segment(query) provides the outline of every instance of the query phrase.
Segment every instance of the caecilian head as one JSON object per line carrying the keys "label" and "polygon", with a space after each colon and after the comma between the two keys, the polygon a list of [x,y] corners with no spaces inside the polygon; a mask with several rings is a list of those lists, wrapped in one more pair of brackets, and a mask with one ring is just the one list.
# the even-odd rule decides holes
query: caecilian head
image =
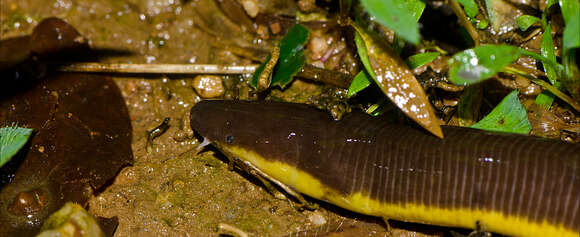
{"label": "caecilian head", "polygon": [[[305,140],[311,139],[320,129],[324,129],[319,121],[328,121],[329,117],[328,113],[314,109],[305,105],[287,104],[289,103],[235,101],[210,100],[197,103],[191,110],[190,123],[193,130],[229,155],[243,156],[243,154],[237,154],[240,150],[251,151],[261,156],[290,161],[296,158],[298,144],[304,144]],[[305,146],[300,146],[302,150]]]}
{"label": "caecilian head", "polygon": [[224,145],[237,145],[241,139],[249,139],[250,133],[255,133],[255,129],[259,129],[261,128],[247,129],[245,127],[253,127],[253,120],[255,120],[255,114],[252,110],[248,111],[244,107],[230,101],[206,100],[198,103],[192,108],[190,116],[190,122],[192,129],[205,139],[219,146]]}

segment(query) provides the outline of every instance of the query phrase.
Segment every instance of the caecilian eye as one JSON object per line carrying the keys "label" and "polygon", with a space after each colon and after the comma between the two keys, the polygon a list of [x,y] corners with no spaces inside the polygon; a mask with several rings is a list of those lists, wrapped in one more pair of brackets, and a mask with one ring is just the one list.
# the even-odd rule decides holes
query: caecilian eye
{"label": "caecilian eye", "polygon": [[227,140],[225,141],[229,144],[232,144],[234,141],[234,137],[231,135],[227,135],[225,140]]}

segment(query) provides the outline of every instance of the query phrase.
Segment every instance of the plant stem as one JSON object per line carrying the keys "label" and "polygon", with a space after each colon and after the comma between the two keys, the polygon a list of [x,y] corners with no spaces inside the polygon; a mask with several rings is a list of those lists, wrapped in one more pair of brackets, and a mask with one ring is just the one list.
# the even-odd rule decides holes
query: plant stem
{"label": "plant stem", "polygon": [[480,45],[478,32],[468,19],[464,12],[464,11],[460,5],[457,0],[449,0],[449,4],[452,10],[458,18],[460,23],[467,31],[471,37],[475,45],[476,46]]}
{"label": "plant stem", "polygon": [[556,88],[549,83],[540,79],[534,77],[529,75],[526,73],[515,68],[508,66],[504,67],[504,72],[508,73],[515,74],[522,76],[528,79],[534,83],[541,86],[553,94],[567,103],[571,106],[577,111],[580,111],[580,104],[577,102],[572,98]]}

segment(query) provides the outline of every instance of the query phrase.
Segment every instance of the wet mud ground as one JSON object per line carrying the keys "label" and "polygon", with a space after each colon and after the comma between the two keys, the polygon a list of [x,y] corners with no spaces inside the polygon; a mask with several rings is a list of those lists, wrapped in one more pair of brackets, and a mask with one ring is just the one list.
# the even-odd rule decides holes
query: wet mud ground
{"label": "wet mud ground", "polygon": [[[257,180],[237,170],[228,169],[227,159],[213,149],[206,149],[197,155],[195,149],[200,142],[194,137],[188,123],[189,109],[201,99],[192,88],[192,76],[170,76],[164,75],[140,76],[114,75],[114,79],[121,90],[128,108],[133,129],[133,139],[134,165],[123,169],[109,187],[90,200],[88,208],[89,212],[99,216],[120,218],[115,236],[215,236],[228,233],[218,230],[218,224],[224,223],[234,226],[254,236],[387,236],[386,228],[380,219],[361,216],[321,203],[322,207],[315,211],[298,211],[286,200],[277,200],[263,188]],[[84,0],[0,0],[1,39],[27,34],[43,18],[53,16],[66,20],[88,39],[92,49],[113,49],[123,53],[101,53],[101,62],[142,63],[202,63],[245,64],[250,62],[212,44],[216,37],[201,30],[198,23],[209,12],[218,11],[214,1],[206,0],[180,2],[176,0],[104,0],[100,1]],[[301,102],[309,102],[321,96],[323,90],[320,86],[298,81],[289,90],[273,93],[278,97]],[[230,99],[256,99],[245,82],[247,75],[222,77],[227,92],[219,98]],[[170,127],[166,132],[154,140],[150,150],[146,149],[147,131],[157,127],[166,117],[170,118]],[[217,34],[226,37],[237,32],[227,31]],[[413,234],[395,229],[394,234]],[[435,234],[442,230],[430,229]]]}

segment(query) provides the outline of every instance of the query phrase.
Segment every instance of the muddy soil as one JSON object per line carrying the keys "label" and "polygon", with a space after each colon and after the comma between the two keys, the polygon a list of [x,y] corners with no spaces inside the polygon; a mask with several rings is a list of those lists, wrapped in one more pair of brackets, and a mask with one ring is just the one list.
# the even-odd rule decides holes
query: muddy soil
{"label": "muddy soil", "polygon": [[[207,149],[197,154],[195,150],[199,142],[193,135],[187,120],[189,109],[201,99],[192,88],[193,76],[180,77],[161,75],[142,77],[115,75],[114,79],[121,90],[128,108],[133,129],[133,139],[134,165],[123,169],[109,187],[90,200],[88,210],[95,215],[107,217],[117,216],[120,220],[115,236],[216,236],[224,232],[217,229],[220,223],[232,225],[254,236],[308,236],[341,232],[340,236],[386,236],[385,226],[380,219],[361,216],[323,204],[317,211],[297,211],[288,200],[277,200],[263,188],[257,180],[237,170],[229,171],[226,158],[215,150]],[[268,47],[266,42],[261,43],[255,35],[242,31],[231,31],[225,26],[212,34],[200,29],[198,22],[210,19],[211,24],[223,20],[214,1],[206,0],[188,1],[166,0],[104,0],[100,1],[84,0],[0,0],[1,39],[28,34],[41,19],[51,16],[62,18],[71,24],[88,39],[92,48],[100,50],[101,62],[140,63],[204,63],[243,64],[251,62],[215,45],[220,38],[237,36],[241,39],[254,40],[256,47]],[[303,82],[298,82],[286,91],[274,93],[277,97],[304,102],[315,100],[321,96],[323,87]],[[245,81],[249,75],[221,77],[227,92],[217,98],[232,99],[251,99],[257,97],[251,94]],[[170,118],[170,127],[147,148],[147,132],[160,124],[166,118]]]}

